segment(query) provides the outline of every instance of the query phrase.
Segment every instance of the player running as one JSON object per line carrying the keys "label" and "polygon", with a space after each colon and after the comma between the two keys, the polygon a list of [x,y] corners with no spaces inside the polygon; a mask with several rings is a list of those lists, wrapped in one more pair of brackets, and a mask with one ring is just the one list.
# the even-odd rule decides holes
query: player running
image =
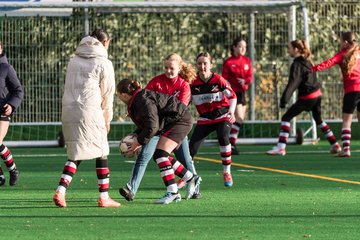
{"label": "player running", "polygon": [[320,89],[320,85],[316,78],[316,74],[311,72],[312,63],[310,58],[311,54],[310,50],[306,43],[302,40],[293,40],[288,45],[288,54],[295,59],[294,60],[290,68],[289,78],[288,83],[282,95],[280,102],[280,107],[284,109],[286,105],[295,91],[298,90],[298,99],[286,112],[282,117],[279,138],[277,145],[265,153],[272,155],[286,155],[286,146],[290,131],[290,120],[304,111],[312,111],[312,116],[316,123],[321,129],[331,146],[330,153],[337,153],[341,151],[341,147],[337,142],[333,133],[325,121],[323,121],[321,117],[321,98],[322,94]]}
{"label": "player running", "polygon": [[199,114],[198,120],[189,143],[191,156],[193,157],[197,154],[198,150],[205,139],[210,133],[216,131],[218,140],[220,147],[220,152],[223,168],[224,185],[230,188],[233,184],[233,180],[231,174],[231,145],[229,140],[229,136],[231,125],[235,120],[234,112],[236,105],[236,95],[227,81],[219,75],[211,71],[212,67],[212,58],[210,54],[206,52],[202,52],[196,57],[198,73],[197,77],[191,85],[192,101],[196,108]]}

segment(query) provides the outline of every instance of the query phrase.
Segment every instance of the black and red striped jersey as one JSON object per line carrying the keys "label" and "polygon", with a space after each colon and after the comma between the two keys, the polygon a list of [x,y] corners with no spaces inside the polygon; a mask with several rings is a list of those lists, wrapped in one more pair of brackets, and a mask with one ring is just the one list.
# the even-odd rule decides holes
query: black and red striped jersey
{"label": "black and red striped jersey", "polygon": [[175,96],[175,97],[186,105],[190,105],[189,104],[191,98],[191,95],[189,83],[178,75],[178,76],[172,79],[168,78],[165,74],[162,74],[157,76],[150,80],[148,84],[146,85],[145,89],[170,95]]}
{"label": "black and red striped jersey", "polygon": [[205,82],[198,76],[190,86],[191,87],[192,101],[196,108],[199,114],[199,117],[196,124],[209,124],[229,120],[229,112],[235,110],[236,102],[236,94],[232,89],[228,81],[223,78],[219,74],[213,73],[212,77],[206,82]]}

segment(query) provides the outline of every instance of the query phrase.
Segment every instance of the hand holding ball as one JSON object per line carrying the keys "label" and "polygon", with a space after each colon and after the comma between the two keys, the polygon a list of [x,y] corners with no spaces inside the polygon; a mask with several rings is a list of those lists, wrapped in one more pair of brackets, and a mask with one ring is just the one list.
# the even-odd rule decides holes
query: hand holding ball
{"label": "hand holding ball", "polygon": [[129,158],[136,157],[139,153],[141,149],[141,146],[140,148],[136,148],[140,145],[139,144],[137,140],[137,135],[135,134],[128,134],[120,141],[119,148],[120,153],[126,158]]}

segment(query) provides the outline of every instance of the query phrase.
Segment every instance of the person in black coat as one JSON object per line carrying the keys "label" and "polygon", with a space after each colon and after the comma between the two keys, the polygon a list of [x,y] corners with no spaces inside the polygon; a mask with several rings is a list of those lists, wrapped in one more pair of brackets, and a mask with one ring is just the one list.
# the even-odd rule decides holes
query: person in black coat
{"label": "person in black coat", "polygon": [[[11,187],[16,184],[19,178],[19,172],[17,168],[13,159],[12,155],[7,147],[2,143],[7,133],[12,115],[14,114],[16,110],[20,105],[23,99],[24,94],[23,89],[15,71],[13,67],[9,64],[6,56],[3,50],[3,45],[0,41],[0,109],[0,156],[8,169],[10,174],[10,179],[9,183]],[[1,166],[0,168],[0,186],[5,184],[5,177],[3,173]]]}
{"label": "person in black coat", "polygon": [[200,184],[201,178],[187,170],[183,165],[174,158],[170,157],[170,153],[180,144],[191,129],[193,120],[187,106],[175,97],[171,95],[161,93],[141,88],[140,82],[129,79],[123,79],[118,84],[116,88],[118,98],[128,106],[128,114],[137,127],[136,131],[137,139],[132,145],[129,151],[135,151],[143,145],[148,143],[154,135],[161,135],[155,151],[153,158],[160,169],[161,175],[164,183],[167,188],[166,194],[155,203],[162,204],[168,204],[174,201],[176,202],[182,200],[175,180],[175,174],[188,183],[186,199],[189,199],[193,194],[196,187]]}
{"label": "person in black coat", "polygon": [[290,120],[304,111],[312,111],[312,116],[316,123],[321,129],[331,146],[330,153],[337,153],[341,151],[340,145],[338,144],[334,135],[327,123],[322,120],[321,115],[321,97],[322,95],[319,82],[317,81],[316,74],[311,72],[312,63],[310,58],[311,54],[310,50],[306,43],[302,40],[293,40],[288,45],[288,54],[295,59],[294,60],[290,68],[289,78],[288,83],[282,95],[280,102],[280,108],[285,108],[286,105],[295,91],[298,90],[298,100],[292,105],[290,107],[282,117],[279,138],[277,145],[267,152],[268,155],[285,155],[287,150],[285,150],[290,131]]}

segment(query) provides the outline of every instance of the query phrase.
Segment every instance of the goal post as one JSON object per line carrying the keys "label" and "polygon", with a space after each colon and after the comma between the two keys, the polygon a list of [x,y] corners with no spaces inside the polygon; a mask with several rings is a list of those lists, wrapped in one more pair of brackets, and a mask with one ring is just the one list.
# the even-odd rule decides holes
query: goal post
{"label": "goal post", "polygon": [[[211,54],[216,56],[215,71],[220,72],[223,59],[229,55],[228,46],[234,37],[241,35],[247,38],[250,58],[255,65],[260,65],[249,91],[249,118],[246,122],[249,127],[260,123],[267,125],[271,122],[280,120],[271,115],[273,105],[269,109],[263,108],[262,104],[272,102],[271,96],[265,96],[258,90],[261,77],[271,78],[271,64],[274,58],[281,62],[284,69],[281,79],[285,82],[289,63],[285,64],[287,57],[283,47],[298,34],[297,27],[297,10],[300,6],[306,9],[299,0],[280,0],[268,1],[264,0],[244,1],[237,1],[155,1],[133,2],[100,1],[88,2],[50,1],[28,2],[0,2],[0,9],[8,9],[0,18],[0,23],[9,31],[15,29],[18,35],[2,36],[3,43],[11,49],[9,61],[18,72],[25,88],[26,98],[11,126],[19,130],[38,135],[34,137],[23,136],[25,132],[15,134],[14,139],[6,139],[9,143],[30,145],[33,140],[39,145],[45,145],[44,141],[48,141],[50,145],[55,145],[60,128],[61,98],[67,60],[74,51],[80,36],[89,33],[89,29],[101,25],[111,28],[114,35],[110,57],[114,64],[117,79],[124,77],[140,78],[144,83],[161,72],[162,57],[167,54],[169,50],[178,51],[187,61],[192,62],[198,50],[212,50]],[[123,136],[123,131],[127,131],[131,124],[125,117],[125,107],[116,102],[112,128],[121,130],[109,137],[111,141],[116,141]],[[30,19],[19,16],[11,16],[10,11],[29,8],[35,14]],[[52,11],[36,13],[40,9],[72,9],[70,16],[60,16]],[[143,19],[151,18],[152,14],[160,14],[159,26],[148,26]],[[238,143],[264,143],[256,137],[241,137]],[[287,31],[288,39],[282,29],[273,29],[276,35],[270,30],[269,23],[276,23]],[[218,15],[226,18],[212,22],[212,27],[201,19],[214,19]],[[167,32],[164,23],[174,24],[173,35]],[[260,139],[267,139],[269,143],[277,142],[277,138],[261,135]],[[142,42],[146,47],[136,52],[135,47]],[[293,131],[289,142],[293,142],[297,131]],[[178,14],[186,20],[180,22],[175,19]],[[312,131],[311,141],[317,138],[316,131]],[[205,27],[196,29],[193,25],[200,23]],[[45,29],[41,34],[31,35],[35,31],[41,31]],[[144,61],[143,50],[149,54]],[[143,60],[148,66],[138,66]],[[15,52],[20,52],[17,57],[10,56]],[[30,59],[35,56],[39,64]],[[156,37],[152,35],[155,30],[158,34]],[[24,126],[31,130],[21,130]],[[42,131],[46,128],[46,138]],[[266,130],[273,135],[274,130]],[[304,15],[303,23],[307,22]],[[295,120],[292,126],[296,126]],[[33,47],[40,42],[39,46]]]}

